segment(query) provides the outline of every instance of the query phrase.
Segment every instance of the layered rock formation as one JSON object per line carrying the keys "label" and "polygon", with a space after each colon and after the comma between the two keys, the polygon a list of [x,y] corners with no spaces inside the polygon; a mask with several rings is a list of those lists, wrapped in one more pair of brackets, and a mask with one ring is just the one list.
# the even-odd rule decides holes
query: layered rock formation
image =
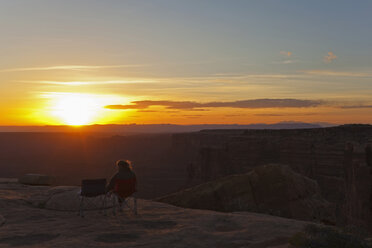
{"label": "layered rock formation", "polygon": [[[353,224],[359,220],[364,221],[370,217],[371,181],[370,169],[371,163],[371,152],[368,152],[368,144],[372,144],[372,125],[347,125],[335,127],[318,129],[279,130],[208,130],[196,133],[174,134],[173,139],[174,154],[178,154],[185,167],[192,163],[196,177],[189,180],[191,185],[208,181],[228,175],[248,172],[257,166],[269,163],[287,164],[295,171],[309,178],[316,180],[319,185],[323,197],[336,206],[335,212],[341,224]],[[348,153],[344,150],[348,143],[354,148]]]}
{"label": "layered rock formation", "polygon": [[304,220],[332,221],[330,204],[321,197],[320,190],[316,182],[299,174],[294,172],[287,166],[272,165],[258,166],[250,172],[246,174],[233,175],[205,183],[183,191],[160,198],[159,201],[172,204],[178,206],[190,208],[205,209],[228,212],[245,211],[251,211]]}

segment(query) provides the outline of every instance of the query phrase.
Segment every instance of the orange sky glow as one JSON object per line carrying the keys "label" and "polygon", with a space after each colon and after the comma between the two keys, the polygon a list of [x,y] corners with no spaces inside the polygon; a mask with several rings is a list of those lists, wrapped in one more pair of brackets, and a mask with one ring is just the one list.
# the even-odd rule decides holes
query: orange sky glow
{"label": "orange sky glow", "polygon": [[372,51],[370,47],[371,33],[370,26],[364,24],[371,21],[367,3],[351,4],[357,15],[349,14],[349,8],[325,3],[303,3],[296,5],[273,1],[268,6],[259,1],[221,2],[178,1],[160,0],[157,4],[149,1],[91,1],[87,5],[80,1],[36,1],[4,1],[0,3],[0,31],[2,35],[0,42],[0,125],[71,125],[75,126],[97,124],[233,124],[274,123],[284,121],[315,122],[326,122],[334,124],[357,123],[372,123]]}

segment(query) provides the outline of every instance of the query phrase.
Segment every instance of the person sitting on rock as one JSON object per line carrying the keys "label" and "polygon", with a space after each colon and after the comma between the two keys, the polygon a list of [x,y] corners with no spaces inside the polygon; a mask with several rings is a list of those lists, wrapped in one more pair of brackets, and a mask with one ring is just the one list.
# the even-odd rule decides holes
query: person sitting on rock
{"label": "person sitting on rock", "polygon": [[106,191],[114,193],[118,195],[120,205],[122,202],[122,200],[136,192],[136,176],[132,168],[131,161],[127,160],[119,160],[115,163],[118,169],[117,173],[111,178],[109,183],[106,188]]}

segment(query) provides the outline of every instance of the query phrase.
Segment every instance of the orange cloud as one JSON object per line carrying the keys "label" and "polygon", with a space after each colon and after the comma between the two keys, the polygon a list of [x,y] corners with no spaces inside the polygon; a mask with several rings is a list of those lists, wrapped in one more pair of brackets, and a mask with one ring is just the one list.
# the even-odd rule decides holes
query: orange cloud
{"label": "orange cloud", "polygon": [[345,105],[347,106],[342,106],[339,108],[346,109],[369,109],[371,108],[372,110],[372,105]]}
{"label": "orange cloud", "polygon": [[191,110],[204,111],[204,108],[246,108],[250,109],[267,108],[293,108],[314,107],[325,104],[323,101],[315,100],[288,99],[287,99],[252,99],[248,100],[245,100],[229,102],[209,102],[203,103],[188,101],[154,101],[150,100],[136,101],[131,102],[131,104],[123,105],[108,105],[104,108],[111,109],[119,110],[142,109],[146,109],[152,106],[162,106],[169,109],[187,110]]}
{"label": "orange cloud", "polygon": [[332,52],[327,52],[329,53],[325,56],[324,57],[324,62],[329,63],[336,59],[338,57]]}
{"label": "orange cloud", "polygon": [[280,51],[280,54],[285,56],[290,57],[292,54],[292,52],[286,51]]}

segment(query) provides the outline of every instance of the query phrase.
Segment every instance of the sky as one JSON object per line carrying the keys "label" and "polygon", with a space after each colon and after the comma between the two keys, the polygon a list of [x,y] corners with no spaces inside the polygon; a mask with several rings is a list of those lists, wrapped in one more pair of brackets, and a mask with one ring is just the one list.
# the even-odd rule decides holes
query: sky
{"label": "sky", "polygon": [[272,123],[284,121],[327,122],[336,124],[353,123],[372,123],[372,5],[372,1],[268,0],[251,1],[241,0],[147,0],[0,0],[0,125],[23,125],[148,124],[170,123],[175,124],[229,124]]}

